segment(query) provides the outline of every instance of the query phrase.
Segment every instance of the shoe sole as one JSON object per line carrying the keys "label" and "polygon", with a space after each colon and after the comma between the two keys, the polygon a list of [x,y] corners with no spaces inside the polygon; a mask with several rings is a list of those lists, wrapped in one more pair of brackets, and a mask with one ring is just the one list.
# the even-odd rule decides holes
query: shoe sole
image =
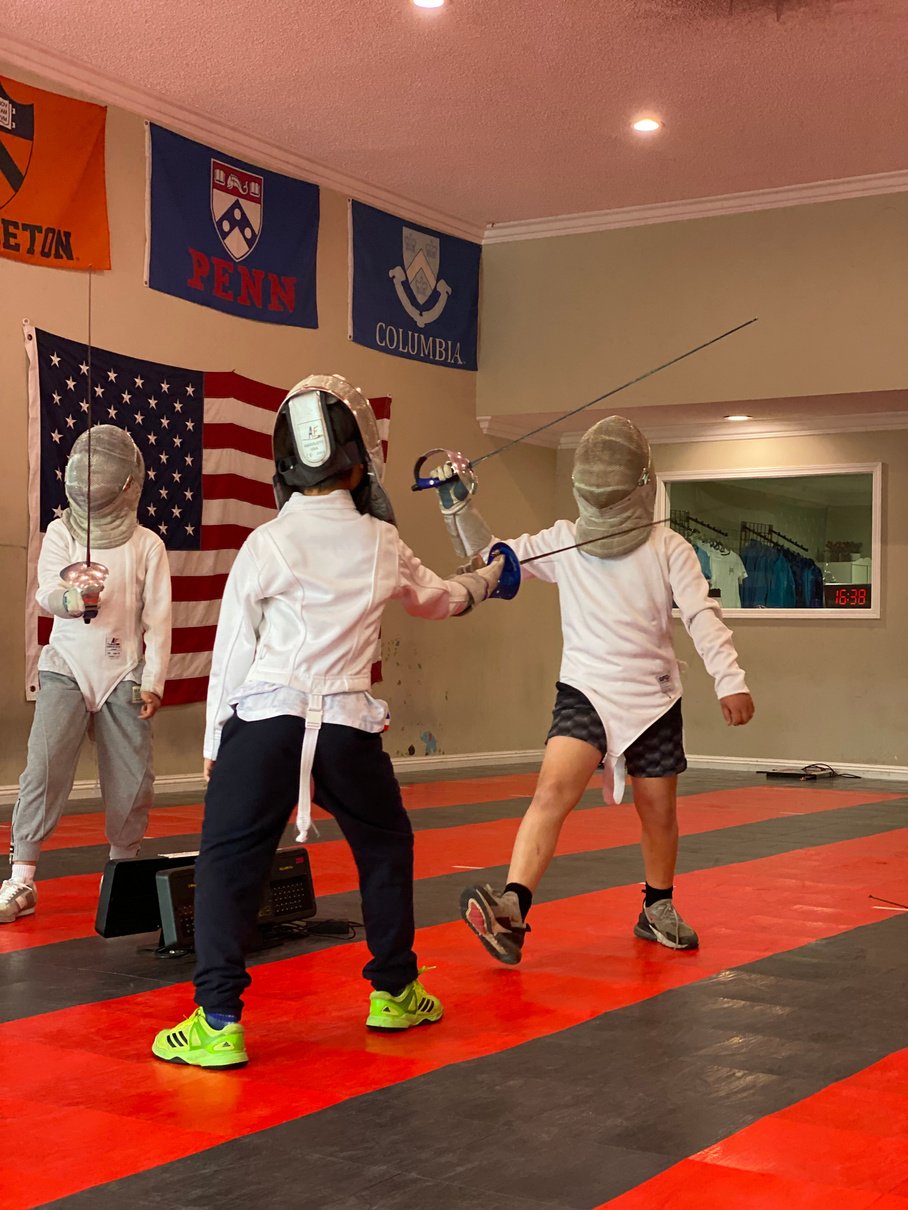
{"label": "shoe sole", "polygon": [[162,1061],[197,1068],[203,1070],[221,1070],[244,1067],[248,1064],[248,1056],[241,1059],[233,1058],[227,1061],[220,1061],[216,1060],[207,1062],[192,1062],[179,1056],[162,1054],[152,1045],[152,1055]]}
{"label": "shoe sole", "polygon": [[0,918],[0,924],[9,924],[28,916],[35,914],[35,906],[18,912],[16,915],[9,918]]}
{"label": "shoe sole", "polygon": [[470,888],[463,890],[460,899],[461,917],[491,955],[503,964],[516,965],[521,961],[522,951],[503,939],[501,934],[494,931],[494,922],[485,900]]}
{"label": "shoe sole", "polygon": [[425,1017],[418,1021],[398,1023],[394,1024],[387,1022],[374,1022],[367,1018],[365,1023],[367,1028],[380,1032],[401,1032],[412,1028],[416,1028],[423,1025],[429,1025],[438,1023],[443,1019],[444,1011],[442,1010],[437,1017]]}
{"label": "shoe sole", "polygon": [[676,943],[654,930],[650,931],[643,928],[639,925],[635,925],[634,930],[634,935],[639,938],[657,943],[673,950],[695,950],[699,948],[699,939],[689,943]]}

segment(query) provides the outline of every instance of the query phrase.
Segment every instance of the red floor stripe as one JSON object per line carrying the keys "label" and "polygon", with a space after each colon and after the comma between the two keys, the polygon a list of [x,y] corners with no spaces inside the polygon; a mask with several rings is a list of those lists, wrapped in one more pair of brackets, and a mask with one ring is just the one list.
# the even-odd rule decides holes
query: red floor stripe
{"label": "red floor stripe", "polygon": [[602,1204],[599,1210],[753,1210],[774,1207],[820,1210],[908,1209],[908,1050],[902,1050],[786,1109],[763,1118],[721,1142],[677,1164],[629,1192]]}
{"label": "red floor stripe", "polygon": [[[902,794],[871,791],[831,791],[786,787],[749,787],[739,789],[682,796],[681,802],[684,809],[690,804],[718,801],[763,812],[752,818],[764,818],[783,813],[804,813],[902,798]],[[533,774],[407,785],[402,787],[403,802],[408,811],[499,801],[532,796],[538,775]],[[45,852],[106,843],[103,811],[63,816],[53,835],[44,844]],[[153,809],[147,834],[152,838],[194,834],[200,831],[203,807],[199,804]],[[10,823],[0,823],[0,848],[8,846]],[[330,818],[329,814],[316,806],[313,813],[315,820]],[[591,789],[598,783],[594,777]]]}
{"label": "red floor stripe", "polygon": [[[408,811],[486,802],[532,796],[538,776],[533,773],[402,785],[402,798]],[[88,812],[77,815],[64,815],[52,836],[44,844],[45,851],[65,849],[106,843],[103,812]],[[152,838],[191,834],[200,831],[203,807],[201,803],[183,806],[158,808],[152,811],[148,834]],[[8,847],[10,823],[0,823],[0,847]],[[326,812],[316,806],[312,814],[316,820],[330,818]]]}
{"label": "red floor stripe", "polygon": [[[867,801],[866,793],[852,792],[757,788],[748,790],[726,791],[684,797],[679,815],[682,836],[708,832],[778,817],[782,808],[791,813],[808,813],[861,805]],[[99,874],[65,876],[40,882],[37,914],[0,930],[0,953],[13,952],[93,935]],[[436,830],[420,830],[415,836],[415,877],[421,879],[454,873],[460,868],[466,883],[477,876],[475,872],[508,862],[519,820],[496,820]],[[584,811],[570,815],[561,833],[558,852],[564,854],[595,851],[638,842],[639,828],[635,812],[629,807],[604,811]],[[344,840],[320,842],[310,847],[316,897],[354,890],[358,884],[352,855]],[[183,815],[188,808],[172,808]]]}
{"label": "red floor stripe", "polygon": [[[908,828],[890,833],[699,872],[684,877],[684,909],[705,935],[701,951],[681,955],[633,938],[630,927],[640,905],[637,885],[617,888],[534,907],[534,931],[523,966],[509,970],[486,959],[460,922],[420,930],[418,943],[423,959],[439,963],[427,981],[446,1001],[449,1019],[438,1026],[390,1037],[366,1033],[362,1025],[367,997],[358,972],[367,952],[360,943],[258,966],[249,998],[248,1040],[254,1062],[239,1072],[214,1074],[164,1065],[147,1056],[153,1030],[173,1024],[189,1008],[190,988],[185,984],[0,1025],[0,1044],[27,1076],[4,1123],[4,1156],[27,1156],[36,1138],[53,1138],[39,1165],[16,1165],[0,1159],[8,1204],[34,1205],[185,1156],[217,1143],[306,1115],[336,1103],[455,1063],[496,1053],[733,967],[882,919],[867,896],[869,887],[891,896],[908,855]],[[733,893],[736,911],[730,917],[720,905]]]}

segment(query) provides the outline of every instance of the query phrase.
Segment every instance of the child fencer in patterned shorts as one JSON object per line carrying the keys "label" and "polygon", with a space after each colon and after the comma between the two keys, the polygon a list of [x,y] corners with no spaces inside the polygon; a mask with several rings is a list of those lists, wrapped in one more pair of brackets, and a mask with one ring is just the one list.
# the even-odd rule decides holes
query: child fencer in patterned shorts
{"label": "child fencer in patterned shorts", "polygon": [[[755,712],[732,640],[691,544],[666,526],[652,524],[656,488],[649,445],[641,431],[625,418],[614,416],[600,421],[583,436],[576,453],[571,481],[580,516],[576,523],[564,520],[539,533],[506,540],[520,561],[589,540],[589,545],[533,561],[521,573],[558,586],[563,632],[563,656],[552,721],[536,791],[519,829],[504,890],[476,885],[465,889],[460,900],[463,918],[493,957],[509,965],[520,962],[532,897],[555,851],[563,822],[578,803],[596,769],[603,764],[606,802],[621,802],[626,770],[640,821],[645,884],[644,901],[633,931],[638,937],[683,951],[699,945],[697,933],[682,919],[672,899],[678,845],[677,776],[687,768],[683,746],[679,666],[672,645],[673,602],[714,684],[724,719],[731,727],[748,723]],[[449,464],[432,473],[445,481],[438,490],[441,507],[457,553],[467,558],[488,547],[492,538],[455,469]]]}

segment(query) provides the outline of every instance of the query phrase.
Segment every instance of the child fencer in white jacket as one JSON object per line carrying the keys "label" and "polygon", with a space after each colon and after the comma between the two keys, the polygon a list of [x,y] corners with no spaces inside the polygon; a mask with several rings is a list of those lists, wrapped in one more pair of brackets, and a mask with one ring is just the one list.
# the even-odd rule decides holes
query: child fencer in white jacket
{"label": "child fencer in white jacket", "polygon": [[312,376],[292,389],[277,415],[274,438],[279,517],[253,531],[238,555],[225,588],[213,657],[203,752],[209,781],[195,881],[196,1009],[188,1019],[156,1036],[152,1051],[160,1059],[204,1067],[233,1067],[246,1062],[241,995],[250,982],[244,957],[270,864],[294,804],[299,839],[309,830],[310,775],[320,803],[338,822],[357,862],[369,960],[362,973],[372,986],[367,1026],[394,1031],[441,1020],[443,1005],[422,986],[414,950],[413,835],[390,760],[381,747],[387,706],[369,693],[384,606],[395,599],[413,616],[441,620],[467,611],[496,588],[501,562],[445,581],[424,566],[400,539],[382,482],[383,456],[374,414],[362,394],[339,377]]}

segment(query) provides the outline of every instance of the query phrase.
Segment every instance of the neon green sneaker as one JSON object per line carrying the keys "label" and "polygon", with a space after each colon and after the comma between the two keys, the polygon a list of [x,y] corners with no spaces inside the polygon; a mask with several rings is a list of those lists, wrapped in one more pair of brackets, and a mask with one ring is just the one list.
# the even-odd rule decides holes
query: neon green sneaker
{"label": "neon green sneaker", "polygon": [[218,1031],[207,1024],[203,1008],[199,1007],[186,1019],[170,1030],[164,1030],[158,1033],[152,1047],[152,1053],[161,1060],[206,1068],[227,1068],[245,1065],[248,1060],[245,1045],[243,1025],[231,1022]]}
{"label": "neon green sneaker", "polygon": [[403,1030],[426,1023],[436,1023],[442,1019],[445,1010],[439,999],[426,991],[418,978],[407,985],[396,997],[385,991],[372,991],[370,998],[370,1009],[366,1024],[368,1028],[390,1030]]}

